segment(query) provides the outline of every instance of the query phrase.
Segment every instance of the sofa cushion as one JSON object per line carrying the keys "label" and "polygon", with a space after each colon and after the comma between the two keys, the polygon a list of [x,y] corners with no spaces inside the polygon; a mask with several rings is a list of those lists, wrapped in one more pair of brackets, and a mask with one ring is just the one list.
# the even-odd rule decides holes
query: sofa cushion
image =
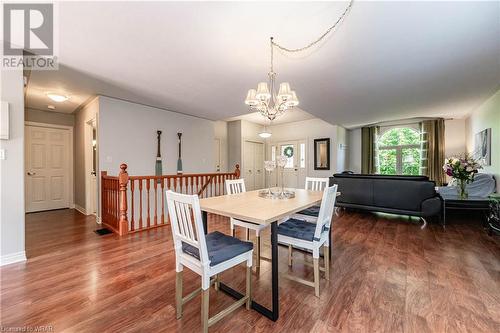
{"label": "sofa cushion", "polygon": [[[214,266],[253,249],[253,243],[242,241],[236,238],[229,236],[217,231],[206,234],[206,243],[210,262],[210,266]],[[182,242],[182,251],[200,260],[198,249],[195,247],[186,243]]]}

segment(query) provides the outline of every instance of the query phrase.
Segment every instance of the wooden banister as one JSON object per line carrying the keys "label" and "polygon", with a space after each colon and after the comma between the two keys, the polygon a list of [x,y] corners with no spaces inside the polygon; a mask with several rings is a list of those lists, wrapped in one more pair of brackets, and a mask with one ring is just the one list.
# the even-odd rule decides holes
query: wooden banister
{"label": "wooden banister", "polygon": [[151,175],[139,176],[130,176],[127,171],[127,164],[121,164],[119,176],[109,176],[106,171],[101,171],[101,193],[102,221],[104,225],[120,235],[141,231],[163,226],[167,224],[168,216],[165,216],[165,191],[170,190],[186,194],[196,194],[201,197],[219,196],[224,194],[224,180],[239,178],[241,174],[239,165],[236,165],[234,172],[222,173],[175,174],[155,176]]}
{"label": "wooden banister", "polygon": [[119,224],[119,234],[124,235],[128,233],[127,205],[127,186],[129,179],[128,173],[126,169],[127,169],[127,164],[121,164],[120,167],[121,170],[119,176],[119,184],[120,198],[119,211],[120,215]]}

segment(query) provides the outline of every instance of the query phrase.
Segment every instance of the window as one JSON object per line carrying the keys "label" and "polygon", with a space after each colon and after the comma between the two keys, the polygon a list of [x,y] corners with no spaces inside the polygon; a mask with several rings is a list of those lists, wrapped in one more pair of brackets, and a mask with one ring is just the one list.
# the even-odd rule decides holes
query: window
{"label": "window", "polygon": [[305,143],[300,143],[300,168],[304,168],[306,167],[305,162]]}
{"label": "window", "polygon": [[380,174],[393,175],[397,174],[408,175],[420,175],[421,154],[420,141],[420,133],[416,129],[408,127],[399,127],[397,128],[392,128],[384,132],[378,139],[378,166]]}
{"label": "window", "polygon": [[288,144],[284,145],[281,145],[281,155],[285,156],[286,155],[285,152],[286,149],[291,149],[291,157],[290,155],[287,159],[287,164],[286,162],[285,168],[294,168],[294,156],[293,158],[294,153],[293,148],[294,150],[294,145],[292,144]]}

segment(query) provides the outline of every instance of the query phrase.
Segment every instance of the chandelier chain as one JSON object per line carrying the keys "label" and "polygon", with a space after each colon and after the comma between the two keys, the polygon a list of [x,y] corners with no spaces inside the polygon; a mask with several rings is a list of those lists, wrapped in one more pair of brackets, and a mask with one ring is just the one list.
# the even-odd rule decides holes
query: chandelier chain
{"label": "chandelier chain", "polygon": [[348,13],[352,7],[354,0],[351,0],[348,5],[344,11],[334,24],[330,27],[318,38],[307,45],[303,47],[299,48],[288,48],[281,45],[273,41],[273,38],[271,38],[271,72],[272,70],[272,63],[273,53],[272,48],[273,50],[273,45],[282,50],[283,51],[292,53],[299,52],[306,50],[317,44],[325,38],[331,31],[335,29],[338,25],[345,17]]}

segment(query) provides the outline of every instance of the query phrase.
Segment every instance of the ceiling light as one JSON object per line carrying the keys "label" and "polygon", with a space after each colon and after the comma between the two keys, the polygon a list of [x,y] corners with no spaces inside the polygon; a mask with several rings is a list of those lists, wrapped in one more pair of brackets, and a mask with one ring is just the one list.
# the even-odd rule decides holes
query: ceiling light
{"label": "ceiling light", "polygon": [[272,137],[271,136],[272,134],[270,130],[267,130],[266,126],[265,125],[263,129],[259,134],[260,137],[265,139],[266,138]]}
{"label": "ceiling light", "polygon": [[46,94],[50,99],[56,102],[63,102],[68,100],[69,98],[68,96],[64,95],[62,95],[58,94],[50,92]]}

